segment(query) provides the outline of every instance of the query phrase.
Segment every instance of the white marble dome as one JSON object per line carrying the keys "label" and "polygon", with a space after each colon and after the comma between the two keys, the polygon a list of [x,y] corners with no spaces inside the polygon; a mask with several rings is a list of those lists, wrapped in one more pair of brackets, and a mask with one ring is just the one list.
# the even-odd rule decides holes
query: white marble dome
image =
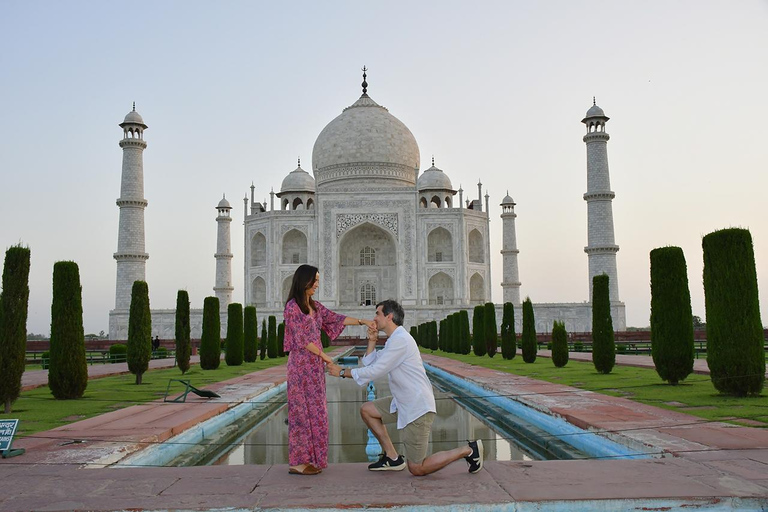
{"label": "white marble dome", "polygon": [[127,124],[136,124],[144,126],[145,129],[146,127],[142,117],[134,110],[126,115],[122,124],[120,125]]}
{"label": "white marble dome", "polygon": [[225,195],[217,205],[217,209],[231,209],[231,207],[230,203],[226,200]]}
{"label": "white marble dome", "polygon": [[423,172],[417,182],[417,188],[419,191],[426,190],[448,190],[452,191],[452,184],[448,176],[440,169],[435,167],[434,162],[431,167]]}
{"label": "white marble dome", "polygon": [[384,107],[380,106],[364,93],[354,104],[346,108],[321,131],[313,147],[312,164],[318,186],[327,181],[344,180],[352,180],[366,181],[375,178],[403,181],[412,187],[415,183],[415,170],[421,161],[417,142],[410,130]]}
{"label": "white marble dome", "polygon": [[587,118],[594,117],[606,117],[604,111],[600,107],[595,104],[591,107],[590,107],[586,114],[585,119]]}
{"label": "white marble dome", "polygon": [[286,176],[282,183],[280,193],[290,192],[315,192],[315,181],[313,177],[299,166]]}

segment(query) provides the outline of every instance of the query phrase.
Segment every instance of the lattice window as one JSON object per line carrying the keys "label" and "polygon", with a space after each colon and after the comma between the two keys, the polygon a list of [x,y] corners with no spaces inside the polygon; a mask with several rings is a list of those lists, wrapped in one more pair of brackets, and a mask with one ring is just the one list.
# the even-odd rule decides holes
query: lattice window
{"label": "lattice window", "polygon": [[360,304],[364,306],[371,306],[376,304],[376,290],[374,285],[370,283],[366,283],[361,286],[360,293]]}
{"label": "lattice window", "polygon": [[360,252],[360,266],[373,266],[376,264],[375,257],[375,250],[369,246],[365,246]]}

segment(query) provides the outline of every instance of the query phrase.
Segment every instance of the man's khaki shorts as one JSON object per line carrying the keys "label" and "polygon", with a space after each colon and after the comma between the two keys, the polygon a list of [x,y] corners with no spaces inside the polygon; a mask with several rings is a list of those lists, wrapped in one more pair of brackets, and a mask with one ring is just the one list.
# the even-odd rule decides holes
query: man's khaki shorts
{"label": "man's khaki shorts", "polygon": [[[405,456],[407,461],[417,464],[421,464],[426,457],[428,452],[431,427],[435,417],[435,412],[428,412],[406,425],[402,430],[401,440],[405,446]],[[377,399],[372,402],[381,415],[384,424],[393,423],[397,422],[397,412],[393,413],[389,413],[392,400],[392,396]]]}

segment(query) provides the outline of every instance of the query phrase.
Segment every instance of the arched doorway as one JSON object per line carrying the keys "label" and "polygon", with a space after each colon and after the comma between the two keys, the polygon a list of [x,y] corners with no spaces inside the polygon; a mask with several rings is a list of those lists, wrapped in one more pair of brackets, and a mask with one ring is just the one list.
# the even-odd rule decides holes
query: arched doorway
{"label": "arched doorway", "polygon": [[376,301],[392,298],[397,299],[398,295],[397,251],[395,242],[391,234],[380,227],[370,223],[363,223],[351,229],[344,234],[338,246],[339,278],[338,285],[340,306],[365,306],[374,305]]}

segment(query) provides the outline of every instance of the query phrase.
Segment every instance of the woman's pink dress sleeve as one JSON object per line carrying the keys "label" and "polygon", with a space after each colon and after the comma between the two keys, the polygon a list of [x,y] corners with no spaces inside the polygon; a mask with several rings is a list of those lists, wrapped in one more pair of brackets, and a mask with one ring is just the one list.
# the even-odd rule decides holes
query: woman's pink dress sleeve
{"label": "woman's pink dress sleeve", "polygon": [[332,341],[335,339],[341,334],[344,329],[344,321],[346,316],[336,313],[328,309],[319,302],[315,302],[316,306],[316,311],[320,318],[322,331],[323,329]]}

